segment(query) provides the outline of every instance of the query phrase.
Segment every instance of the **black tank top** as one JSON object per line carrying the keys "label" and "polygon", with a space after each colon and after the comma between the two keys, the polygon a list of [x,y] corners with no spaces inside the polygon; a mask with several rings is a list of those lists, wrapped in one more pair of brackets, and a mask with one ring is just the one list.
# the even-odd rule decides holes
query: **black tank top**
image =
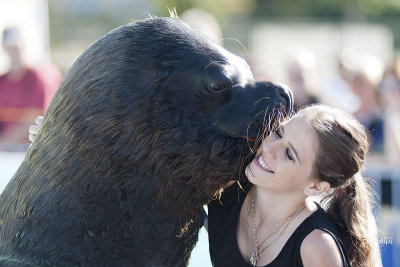
{"label": "black tank top", "polygon": [[[212,201],[208,206],[208,220],[209,246],[211,261],[214,267],[246,267],[253,266],[245,261],[238,247],[237,236],[237,225],[242,204],[246,196],[246,192],[242,191],[236,183],[223,192],[221,199]],[[316,229],[322,230],[330,234],[334,239],[341,253],[344,267],[349,267],[347,256],[343,243],[341,240],[338,227],[322,208],[317,203],[318,209],[301,223],[288,240],[276,258],[266,266],[271,267],[288,267],[303,266],[300,251],[301,244],[306,236]]]}

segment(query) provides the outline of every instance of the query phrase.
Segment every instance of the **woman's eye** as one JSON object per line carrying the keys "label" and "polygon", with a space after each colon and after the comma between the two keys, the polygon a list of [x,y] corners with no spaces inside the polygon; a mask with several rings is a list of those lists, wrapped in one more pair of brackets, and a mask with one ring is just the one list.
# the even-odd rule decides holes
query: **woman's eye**
{"label": "woman's eye", "polygon": [[290,151],[287,147],[285,151],[287,159],[292,160],[290,161],[295,161],[293,156],[292,156]]}
{"label": "woman's eye", "polygon": [[282,135],[280,131],[280,128],[279,128],[275,130],[275,133],[277,137],[282,138]]}

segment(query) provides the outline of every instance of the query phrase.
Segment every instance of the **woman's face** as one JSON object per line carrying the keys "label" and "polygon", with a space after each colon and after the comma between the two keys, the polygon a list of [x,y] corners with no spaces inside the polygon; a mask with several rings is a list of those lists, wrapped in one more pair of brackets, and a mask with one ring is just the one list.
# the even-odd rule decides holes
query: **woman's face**
{"label": "woman's face", "polygon": [[317,138],[315,133],[306,119],[305,115],[297,114],[281,126],[264,140],[255,158],[247,167],[245,172],[250,182],[262,188],[272,189],[276,192],[304,192],[305,187],[313,182],[312,171],[317,145]]}

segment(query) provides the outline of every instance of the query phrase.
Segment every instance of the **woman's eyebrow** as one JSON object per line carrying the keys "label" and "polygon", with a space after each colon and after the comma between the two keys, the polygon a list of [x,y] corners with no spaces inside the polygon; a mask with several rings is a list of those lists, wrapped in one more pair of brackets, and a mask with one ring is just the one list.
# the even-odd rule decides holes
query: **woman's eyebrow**
{"label": "woman's eyebrow", "polygon": [[[298,161],[301,162],[297,152],[296,150],[291,143],[288,143],[290,147],[294,153]],[[283,136],[284,134],[284,128],[281,126],[280,126],[282,134]]]}

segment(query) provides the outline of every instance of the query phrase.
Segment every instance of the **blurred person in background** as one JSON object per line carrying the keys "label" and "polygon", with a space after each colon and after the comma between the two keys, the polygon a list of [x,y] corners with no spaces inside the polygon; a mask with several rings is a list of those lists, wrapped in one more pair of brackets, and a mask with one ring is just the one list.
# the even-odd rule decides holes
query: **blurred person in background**
{"label": "blurred person in background", "polygon": [[289,87],[292,89],[294,97],[294,107],[296,111],[308,105],[318,103],[318,83],[317,78],[320,76],[317,73],[316,59],[313,53],[307,50],[298,50],[291,58],[287,65],[288,83]]}
{"label": "blurred person in background", "polygon": [[366,128],[368,130],[371,144],[370,152],[377,154],[383,154],[384,146],[384,139],[383,110],[380,101],[380,97],[378,89],[378,86],[381,81],[383,72],[383,64],[377,59],[373,57],[367,56],[359,61],[362,63],[359,68],[355,73],[352,82],[352,87],[353,91],[358,97],[360,101],[358,109],[355,111],[355,115]]}
{"label": "blurred person in background", "polygon": [[21,35],[18,29],[14,28],[8,28],[3,31],[3,36],[2,45],[10,60],[9,71],[0,77],[0,150],[13,151],[24,151],[27,147],[27,140],[26,132],[36,117],[44,113],[45,97],[45,83],[41,77],[39,72],[27,66],[24,54],[24,46]]}
{"label": "blurred person in background", "polygon": [[319,95],[321,102],[330,106],[343,109],[352,114],[359,109],[360,102],[358,96],[353,92],[352,87],[352,81],[354,74],[354,67],[356,59],[353,53],[349,51],[343,51],[336,59],[336,68],[334,72],[325,78]]}
{"label": "blurred person in background", "polygon": [[379,88],[384,114],[384,151],[386,162],[394,164],[400,164],[400,55],[395,58],[393,63],[386,71]]}

